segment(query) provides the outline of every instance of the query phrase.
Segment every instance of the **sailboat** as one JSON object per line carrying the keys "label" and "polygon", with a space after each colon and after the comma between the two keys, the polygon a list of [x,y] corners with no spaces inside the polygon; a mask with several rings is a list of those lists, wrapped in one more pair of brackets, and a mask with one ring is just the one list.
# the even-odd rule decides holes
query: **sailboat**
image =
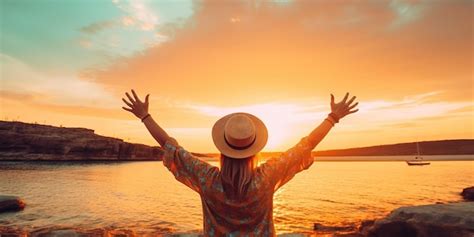
{"label": "sailboat", "polygon": [[409,166],[420,165],[430,165],[430,162],[426,161],[424,161],[422,156],[420,154],[419,144],[418,142],[416,143],[417,147],[417,156],[415,156],[415,158],[411,160],[407,160],[406,162]]}

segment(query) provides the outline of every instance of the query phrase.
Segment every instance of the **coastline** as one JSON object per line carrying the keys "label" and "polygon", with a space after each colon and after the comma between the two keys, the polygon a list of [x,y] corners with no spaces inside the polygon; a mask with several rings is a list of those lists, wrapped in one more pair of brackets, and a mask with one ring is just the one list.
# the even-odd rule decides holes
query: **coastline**
{"label": "coastline", "polygon": [[[96,134],[94,130],[86,128],[70,127],[58,127],[49,125],[35,124],[20,122],[4,121],[0,120],[0,161],[67,161],[156,161],[162,159],[163,151],[160,147],[127,142],[119,138],[105,136]],[[358,161],[403,160],[416,154],[416,145],[412,142],[381,145],[331,150],[312,151],[313,157],[319,161]],[[425,160],[474,160],[474,139],[455,139],[451,140],[419,141]],[[211,153],[202,153],[190,152],[196,156],[207,161],[218,160],[219,154]],[[261,152],[262,158],[277,156],[283,152]],[[446,157],[456,156],[452,159]]]}
{"label": "coastline", "polygon": [[[161,159],[156,159],[136,158],[132,160],[125,160],[96,158],[86,159],[30,159],[16,158],[14,159],[0,159],[0,163],[3,162],[14,162],[53,163],[116,163],[139,162],[161,162]],[[337,156],[333,157],[314,157],[315,162],[403,162],[409,159],[413,156],[373,156],[374,159],[367,159],[371,157],[363,156]],[[431,156],[423,156],[424,160],[434,162],[439,162],[474,161],[474,155],[444,155],[442,156],[436,155],[436,159]],[[219,159],[198,157],[200,159],[207,162],[219,162]],[[451,159],[442,158],[446,156],[453,157],[455,158]],[[272,157],[265,157],[262,160],[264,161]]]}

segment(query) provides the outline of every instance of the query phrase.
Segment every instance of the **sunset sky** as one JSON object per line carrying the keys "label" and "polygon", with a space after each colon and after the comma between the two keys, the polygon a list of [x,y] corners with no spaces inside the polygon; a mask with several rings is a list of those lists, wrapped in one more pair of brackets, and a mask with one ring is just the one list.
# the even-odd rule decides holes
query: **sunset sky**
{"label": "sunset sky", "polygon": [[329,149],[414,141],[463,138],[474,138],[473,37],[473,1],[440,0],[380,1],[220,1],[72,0],[1,0],[0,5],[0,58],[1,62],[0,101],[1,120],[14,120],[72,127],[88,127],[102,135],[118,137],[130,142],[157,145],[138,119],[121,109],[124,92],[134,87],[140,96],[150,93],[150,108],[152,116],[187,149],[197,152],[216,152],[211,137],[211,127],[218,118],[231,112],[250,112],[261,118],[269,128],[269,140],[265,151],[285,150],[307,134],[324,119],[329,111],[330,92],[340,99],[346,91],[358,96],[360,111],[342,120],[317,149]]}

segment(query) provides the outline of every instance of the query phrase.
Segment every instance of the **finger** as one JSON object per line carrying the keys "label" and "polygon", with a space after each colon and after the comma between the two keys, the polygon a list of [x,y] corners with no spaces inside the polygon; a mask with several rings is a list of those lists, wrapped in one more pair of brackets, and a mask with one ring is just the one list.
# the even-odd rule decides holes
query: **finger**
{"label": "finger", "polygon": [[149,101],[149,94],[147,94],[145,98],[145,103],[147,103],[148,105]]}
{"label": "finger", "polygon": [[347,103],[349,106],[356,98],[356,96],[353,96]]}
{"label": "finger", "polygon": [[123,98],[122,97],[122,101],[126,104],[131,107],[133,107],[133,105],[127,101]]}
{"label": "finger", "polygon": [[134,97],[136,101],[141,102],[141,101],[138,97],[134,90],[133,89],[131,90]]}
{"label": "finger", "polygon": [[358,105],[358,102],[348,108],[348,110],[352,110],[354,108]]}
{"label": "finger", "polygon": [[351,114],[356,112],[360,109],[357,109],[355,110],[350,111],[346,114]]}
{"label": "finger", "polygon": [[332,93],[331,96],[331,104],[334,104],[334,97]]}
{"label": "finger", "polygon": [[136,102],[128,93],[127,91],[126,94],[126,95],[132,104],[135,104]]}
{"label": "finger", "polygon": [[346,93],[344,98],[343,98],[342,102],[345,103],[349,95],[349,93]]}
{"label": "finger", "polygon": [[124,107],[121,108],[127,111],[132,112],[132,110],[128,108]]}

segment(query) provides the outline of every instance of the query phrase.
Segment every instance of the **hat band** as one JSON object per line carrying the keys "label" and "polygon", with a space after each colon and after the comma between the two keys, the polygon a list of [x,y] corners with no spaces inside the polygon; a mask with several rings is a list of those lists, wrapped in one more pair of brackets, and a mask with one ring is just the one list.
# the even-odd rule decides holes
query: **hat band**
{"label": "hat band", "polygon": [[235,146],[229,143],[227,139],[226,138],[225,133],[224,135],[224,139],[227,145],[232,148],[236,150],[244,150],[252,146],[254,143],[256,139],[256,135],[255,134],[254,138],[251,143],[245,146],[241,147]]}

